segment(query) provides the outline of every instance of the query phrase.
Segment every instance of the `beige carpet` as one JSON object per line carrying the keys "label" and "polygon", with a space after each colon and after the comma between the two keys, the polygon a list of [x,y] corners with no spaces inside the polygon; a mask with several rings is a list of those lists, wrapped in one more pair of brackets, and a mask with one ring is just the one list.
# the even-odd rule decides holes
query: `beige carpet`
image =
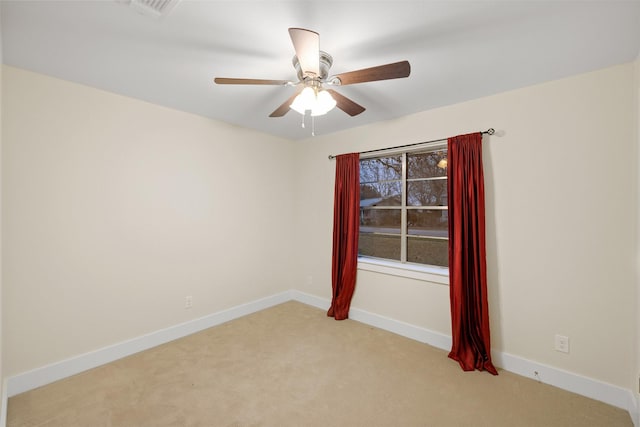
{"label": "beige carpet", "polygon": [[47,386],[10,398],[8,406],[8,426],[395,426],[633,426],[626,411],[503,371],[497,377],[481,372],[462,372],[457,364],[446,357],[446,352],[351,320],[339,322],[325,316],[323,311],[295,302],[288,303],[230,322]]}

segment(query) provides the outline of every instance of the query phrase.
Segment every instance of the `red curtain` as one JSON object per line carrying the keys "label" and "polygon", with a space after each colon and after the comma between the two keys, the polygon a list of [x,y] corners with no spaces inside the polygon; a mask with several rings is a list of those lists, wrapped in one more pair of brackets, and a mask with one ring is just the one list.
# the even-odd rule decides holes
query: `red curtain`
{"label": "red curtain", "polygon": [[347,319],[351,301],[355,288],[357,267],[359,222],[360,187],[359,182],[359,153],[351,153],[336,156],[336,167],[334,205],[332,280],[333,295],[331,305],[327,315],[339,320]]}
{"label": "red curtain", "polygon": [[482,133],[476,133],[448,138],[448,165],[449,247],[450,297],[452,324],[452,347],[449,357],[459,362],[463,370],[485,370],[497,376],[497,371],[491,361],[489,318],[487,294],[485,234],[485,208],[482,154]]}

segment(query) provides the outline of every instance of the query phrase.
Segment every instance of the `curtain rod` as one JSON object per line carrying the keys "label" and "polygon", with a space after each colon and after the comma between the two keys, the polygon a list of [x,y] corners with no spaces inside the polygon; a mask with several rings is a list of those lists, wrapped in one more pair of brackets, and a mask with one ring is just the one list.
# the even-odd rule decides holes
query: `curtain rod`
{"label": "curtain rod", "polygon": [[[360,152],[360,154],[363,154],[389,150],[414,146],[419,145],[438,142],[445,141],[449,138],[444,138],[428,141],[415,143],[397,146],[371,150]],[[480,133],[483,134],[494,135],[495,131],[492,127],[487,130]],[[337,155],[329,155],[328,158],[330,160],[335,159]]]}

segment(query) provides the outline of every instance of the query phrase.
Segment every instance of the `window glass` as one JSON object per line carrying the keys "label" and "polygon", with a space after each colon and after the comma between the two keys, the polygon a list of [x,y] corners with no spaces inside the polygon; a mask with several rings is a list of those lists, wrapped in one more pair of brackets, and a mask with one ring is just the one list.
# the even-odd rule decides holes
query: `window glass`
{"label": "window glass", "polygon": [[375,233],[396,234],[400,234],[401,230],[401,209],[361,209],[360,222],[360,229],[361,233]]}
{"label": "window glass", "polygon": [[360,233],[359,240],[359,255],[400,261],[401,250],[400,237],[399,235],[380,235],[369,233]]}
{"label": "window glass", "polygon": [[414,181],[407,182],[407,204],[411,206],[447,206],[447,180],[446,179],[437,179]]}
{"label": "window glass", "polygon": [[386,181],[400,181],[402,178],[402,156],[392,156],[390,157],[385,157],[369,159],[362,159],[360,162],[360,180],[361,184],[368,183],[376,183]]}
{"label": "window glass", "polygon": [[448,210],[409,209],[407,213],[407,234],[415,236],[424,236],[442,238],[448,238]]}
{"label": "window glass", "polygon": [[446,150],[437,150],[437,151],[414,153],[407,153],[407,179],[423,178],[446,177],[447,175],[446,163],[447,159],[447,154]]}
{"label": "window glass", "polygon": [[360,187],[360,193],[361,205],[374,206],[400,206],[402,203],[402,181],[384,181],[386,182],[361,184]]}
{"label": "window glass", "polygon": [[426,150],[422,150],[360,160],[360,222],[359,255],[398,261],[402,263],[414,263],[438,266],[448,266],[447,151],[441,148]]}
{"label": "window glass", "polygon": [[448,267],[448,240],[431,239],[410,237],[408,239],[407,262],[435,265]]}

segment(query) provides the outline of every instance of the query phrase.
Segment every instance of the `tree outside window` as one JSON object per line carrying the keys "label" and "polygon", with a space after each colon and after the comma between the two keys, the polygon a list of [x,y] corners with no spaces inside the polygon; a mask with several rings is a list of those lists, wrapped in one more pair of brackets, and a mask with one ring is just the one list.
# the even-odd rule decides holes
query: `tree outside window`
{"label": "tree outside window", "polygon": [[399,154],[360,159],[360,221],[359,256],[396,260],[402,263],[413,263],[448,267],[447,153],[445,148],[439,147],[428,150],[412,151]]}

